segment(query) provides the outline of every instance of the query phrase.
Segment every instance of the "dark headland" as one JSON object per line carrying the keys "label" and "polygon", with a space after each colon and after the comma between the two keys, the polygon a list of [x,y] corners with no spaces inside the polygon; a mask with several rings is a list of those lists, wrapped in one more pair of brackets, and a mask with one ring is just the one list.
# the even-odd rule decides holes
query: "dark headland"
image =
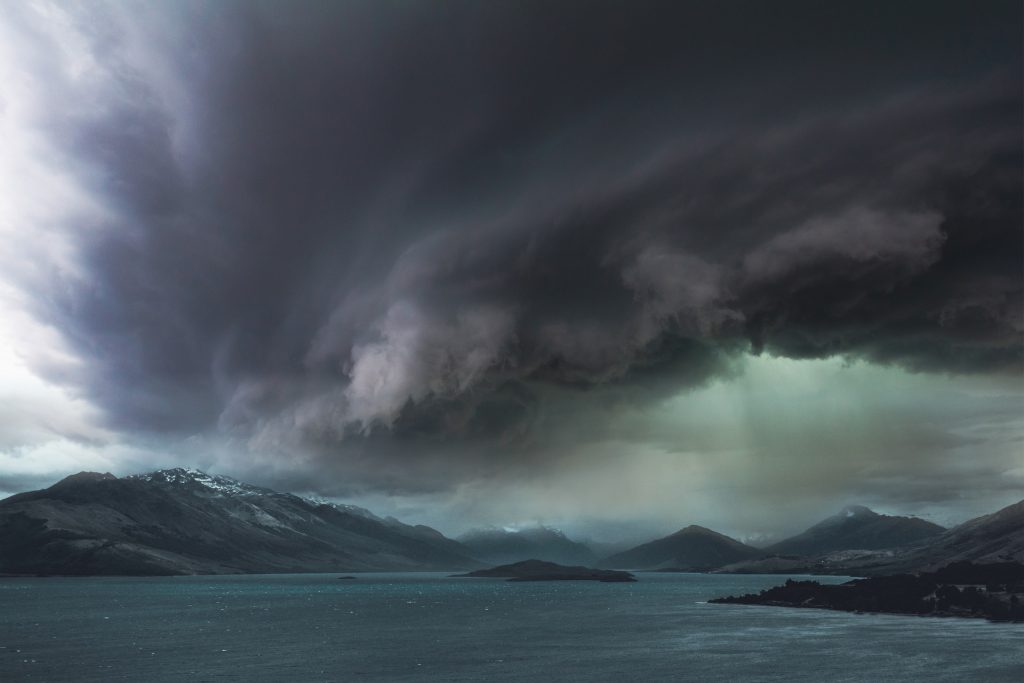
{"label": "dark headland", "polygon": [[539,560],[528,560],[453,576],[461,578],[506,578],[510,581],[550,581],[573,580],[608,582],[635,582],[636,578],[631,573],[623,571],[595,569],[581,566],[566,566]]}
{"label": "dark headland", "polygon": [[1024,621],[1024,565],[1014,562],[983,564],[958,562],[933,572],[881,576],[854,580],[838,585],[823,585],[815,581],[801,581],[787,580],[785,584],[765,590],[758,594],[712,599],[711,603],[775,606],[826,609],[855,612],[884,613],[929,616],[945,616],[989,619],[993,621]]}

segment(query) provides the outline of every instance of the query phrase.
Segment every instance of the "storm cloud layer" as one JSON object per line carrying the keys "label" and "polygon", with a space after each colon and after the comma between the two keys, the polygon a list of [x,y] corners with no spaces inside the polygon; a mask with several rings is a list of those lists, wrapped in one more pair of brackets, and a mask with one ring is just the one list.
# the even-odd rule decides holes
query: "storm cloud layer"
{"label": "storm cloud layer", "polygon": [[64,355],[24,349],[33,372],[89,401],[104,429],[161,444],[219,443],[235,462],[260,462],[284,480],[339,493],[349,486],[396,492],[439,491],[557,460],[561,438],[586,442],[604,415],[656,407],[677,394],[742,375],[749,354],[808,361],[838,358],[916,372],[1018,380],[1022,369],[1022,113],[1019,3],[870,3],[486,2],[23,4],[3,19],[4,117],[48,185],[23,179],[34,169],[11,162],[5,173],[23,178],[5,222],[21,241],[3,248],[6,289],[20,310],[58,337]]}

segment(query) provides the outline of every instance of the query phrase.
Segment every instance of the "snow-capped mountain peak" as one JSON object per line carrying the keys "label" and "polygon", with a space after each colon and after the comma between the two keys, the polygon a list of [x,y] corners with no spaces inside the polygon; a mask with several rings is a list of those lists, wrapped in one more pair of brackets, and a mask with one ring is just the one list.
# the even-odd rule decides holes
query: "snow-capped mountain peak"
{"label": "snow-capped mountain peak", "polygon": [[198,485],[218,494],[234,496],[239,495],[265,495],[274,493],[270,490],[242,483],[232,478],[220,475],[211,475],[198,469],[180,467],[160,470],[144,474],[134,475],[127,478],[150,482],[155,482],[176,485]]}

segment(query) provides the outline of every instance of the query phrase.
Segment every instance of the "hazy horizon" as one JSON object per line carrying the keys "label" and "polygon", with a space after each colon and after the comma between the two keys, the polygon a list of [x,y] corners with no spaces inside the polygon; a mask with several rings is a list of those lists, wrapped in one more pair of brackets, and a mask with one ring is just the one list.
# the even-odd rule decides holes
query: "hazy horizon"
{"label": "hazy horizon", "polygon": [[[392,509],[387,498],[362,499],[326,497],[314,491],[282,490],[282,492],[334,503],[358,505],[381,517],[394,517],[407,524],[428,524],[451,538],[457,539],[468,532],[494,530],[513,532],[539,528],[548,528],[562,532],[571,540],[595,546],[598,551],[615,547],[626,548],[671,534],[691,525],[703,526],[756,547],[763,547],[797,534],[830,517],[839,516],[850,506],[862,506],[859,502],[853,501],[820,512],[819,517],[802,521],[793,519],[790,524],[773,528],[763,525],[755,532],[724,528],[706,520],[701,522],[662,520],[645,523],[632,520],[595,520],[566,518],[555,520],[536,517],[516,520],[492,521],[463,520],[453,525],[449,522],[439,525],[430,524],[430,509],[410,507],[407,511],[381,512],[381,507]],[[950,528],[980,516],[990,514],[1019,501],[1010,496],[1008,503],[965,517],[941,516],[949,510],[941,510],[936,514],[905,512],[893,509],[880,502],[866,507],[881,515],[916,517]],[[164,469],[184,467],[215,476],[232,476],[223,472],[199,470],[190,466],[175,465]],[[118,473],[119,477],[146,474],[155,470]],[[0,500],[20,492],[0,491]],[[396,517],[405,512],[421,515],[418,517]],[[44,489],[58,481],[48,481],[38,486]],[[264,485],[259,482],[242,481],[243,484]],[[71,472],[66,476],[71,476],[80,472]]]}

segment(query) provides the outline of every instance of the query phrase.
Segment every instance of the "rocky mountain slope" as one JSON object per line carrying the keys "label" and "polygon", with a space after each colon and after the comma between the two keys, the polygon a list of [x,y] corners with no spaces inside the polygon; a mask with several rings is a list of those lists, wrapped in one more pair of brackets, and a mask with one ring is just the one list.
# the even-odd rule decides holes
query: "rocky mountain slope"
{"label": "rocky mountain slope", "polygon": [[941,535],[946,530],[938,525],[918,518],[881,515],[863,506],[849,506],[839,513],[816,524],[800,534],[764,548],[765,554],[780,555],[818,556],[835,551],[856,550],[875,550],[908,546]]}
{"label": "rocky mountain slope", "polygon": [[838,550],[817,555],[774,555],[728,565],[718,570],[731,573],[812,573],[869,576],[914,572],[933,571],[953,563],[970,562],[980,565],[1007,562],[1024,563],[1024,500],[991,514],[973,519],[955,527],[899,547],[873,550]]}
{"label": "rocky mountain slope", "polygon": [[0,573],[91,575],[115,574],[127,575],[385,570],[443,570],[479,567],[466,548],[434,530],[379,518],[360,508],[320,502],[245,484],[232,479],[181,468],[122,478],[85,472],[70,476],[47,489],[19,494],[0,501]]}
{"label": "rocky mountain slope", "polygon": [[991,514],[975,518],[946,531],[923,544],[909,549],[899,555],[891,562],[893,569],[921,571],[934,570],[952,563],[968,561],[977,564],[1008,562],[1024,563],[1024,499]]}

